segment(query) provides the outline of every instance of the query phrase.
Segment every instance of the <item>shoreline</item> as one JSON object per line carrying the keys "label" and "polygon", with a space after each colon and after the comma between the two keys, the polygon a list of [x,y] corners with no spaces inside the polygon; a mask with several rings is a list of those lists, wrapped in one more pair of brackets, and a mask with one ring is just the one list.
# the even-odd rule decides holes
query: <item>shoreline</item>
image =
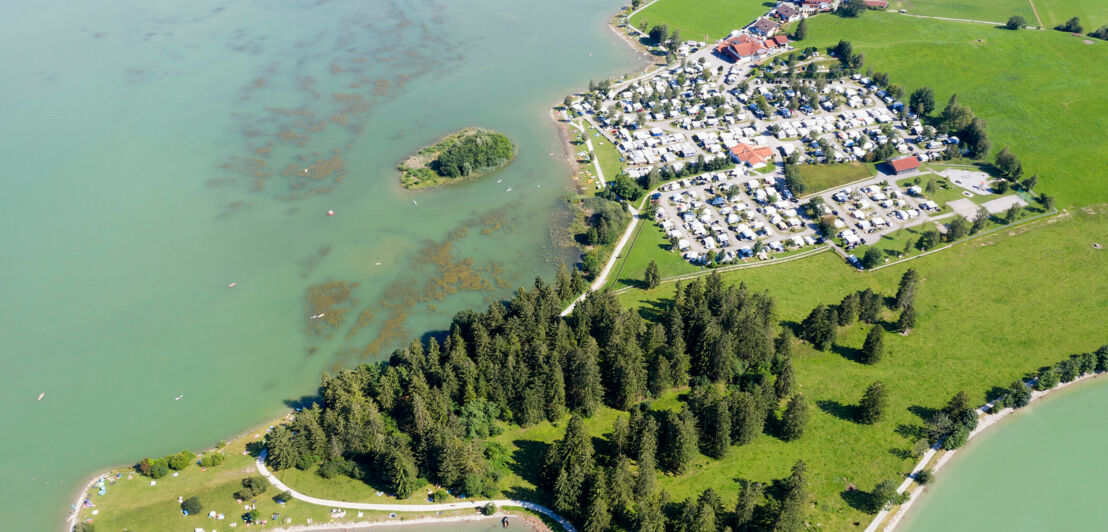
{"label": "shoreline", "polygon": [[[958,449],[936,452],[926,456],[914,467],[910,476],[904,482],[910,486],[916,473],[922,469],[926,469],[934,457],[934,463],[930,468],[933,474],[938,472],[961,450],[965,449],[977,436],[1018,411],[1031,407],[1037,400],[1083,382],[1090,382],[1101,376],[1108,374],[1108,372],[1094,372],[1079,377],[1067,383],[1061,383],[1049,390],[1037,391],[1033,389],[1030,401],[1024,408],[1007,408],[995,414],[985,412],[993,403],[988,403],[977,410],[984,415],[976,427],[967,437],[967,443]],[[865,530],[869,532],[880,530],[891,532],[897,528],[908,514],[914,503],[926,493],[928,485],[919,485],[909,492],[909,499],[897,507],[895,513],[890,514],[888,510],[880,512]]]}
{"label": "shoreline", "polygon": [[[68,532],[74,529],[81,510],[83,501],[88,497],[91,489],[99,478],[109,476],[115,472],[122,470],[133,470],[135,463],[115,465],[99,470],[88,477],[86,481],[78,484],[79,490],[69,510],[66,511],[64,532]],[[286,413],[238,434],[221,441],[230,442],[244,438],[256,433],[263,433],[271,426],[287,420],[295,411],[289,409]],[[199,454],[207,453],[217,448],[217,445],[203,449]]]}
{"label": "shoreline", "polygon": [[499,511],[491,516],[477,515],[445,517],[423,517],[412,519],[387,521],[362,521],[349,523],[329,523],[314,525],[301,525],[271,529],[275,532],[311,532],[329,530],[363,529],[388,526],[437,525],[452,523],[468,523],[501,519],[508,517],[520,520],[536,532],[551,532],[545,524],[529,515]]}

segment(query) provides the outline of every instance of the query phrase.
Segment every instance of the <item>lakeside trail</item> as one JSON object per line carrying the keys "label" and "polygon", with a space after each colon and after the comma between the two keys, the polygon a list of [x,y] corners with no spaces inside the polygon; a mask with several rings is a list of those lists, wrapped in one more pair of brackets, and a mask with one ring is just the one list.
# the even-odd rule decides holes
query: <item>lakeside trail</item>
{"label": "lakeside trail", "polygon": [[427,517],[408,520],[351,522],[337,523],[326,523],[277,528],[272,530],[276,532],[311,532],[318,531],[360,529],[385,526],[434,525],[441,525],[451,523],[472,523],[484,521],[495,521],[506,517],[520,520],[537,532],[546,532],[550,530],[545,524],[538,520],[527,516],[499,512],[490,516],[479,515],[475,516],[435,517]]}
{"label": "lakeside trail", "polygon": [[[478,511],[490,502],[499,507],[515,507],[522,508],[540,513],[557,522],[568,532],[576,532],[574,526],[565,519],[546,507],[533,502],[506,499],[492,500],[477,500],[469,502],[430,504],[402,504],[362,503],[322,499],[305,495],[289,487],[269,471],[265,464],[266,451],[264,449],[255,460],[256,467],[259,473],[267,479],[277,490],[289,492],[293,498],[314,505],[337,508],[394,512],[427,512],[461,510],[471,510]],[[302,530],[313,530],[309,528]]]}
{"label": "lakeside trail", "polygon": [[[895,513],[888,509],[880,511],[866,528],[864,532],[875,532],[880,529],[886,532],[893,532],[915,502],[924,494],[927,485],[921,485],[910,492],[908,500],[897,507]],[[926,452],[904,481],[898,486],[897,493],[903,493],[911,487],[918,473],[927,467],[935,455],[940,455],[931,468],[932,473],[937,473],[961,448],[943,452],[937,444]],[[982,416],[977,426],[967,437],[967,445],[978,435],[1020,409],[1009,407],[995,414],[988,413],[995,402],[989,402],[976,410]],[[1030,407],[1032,403],[1045,396],[1083,381],[1091,380],[1106,374],[1108,372],[1094,373],[1081,376],[1067,383],[1061,383],[1048,390],[1039,391],[1033,390],[1029,404],[1024,409]],[[1037,379],[1031,379],[1024,384],[1032,388]]]}

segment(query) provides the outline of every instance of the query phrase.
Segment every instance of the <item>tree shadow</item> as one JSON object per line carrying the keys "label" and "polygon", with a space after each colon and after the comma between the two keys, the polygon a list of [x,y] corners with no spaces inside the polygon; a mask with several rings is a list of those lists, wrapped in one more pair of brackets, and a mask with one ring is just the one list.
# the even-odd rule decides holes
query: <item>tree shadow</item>
{"label": "tree shadow", "polygon": [[872,495],[868,492],[857,489],[852,490],[848,489],[840,493],[841,498],[851,507],[867,514],[873,514],[872,507]]}
{"label": "tree shadow", "polygon": [[926,437],[926,432],[923,426],[903,423],[898,425],[895,431],[897,434],[913,442]]}
{"label": "tree shadow", "polygon": [[1007,394],[1011,391],[1006,387],[994,386],[989,390],[987,391],[985,396],[987,402],[991,402]]}
{"label": "tree shadow", "polygon": [[898,448],[890,448],[889,453],[901,459],[906,460],[914,457],[912,451],[908,449]]}
{"label": "tree shadow", "polygon": [[857,418],[856,414],[857,406],[844,404],[837,401],[831,400],[819,400],[817,405],[822,411],[844,421],[855,422]]}
{"label": "tree shadow", "polygon": [[311,408],[311,405],[318,403],[322,405],[322,397],[317,394],[313,395],[305,395],[295,399],[287,399],[283,401],[286,407],[297,409]]}
{"label": "tree shadow", "polygon": [[648,285],[644,280],[640,279],[636,279],[625,277],[619,279],[619,282],[637,289],[644,290],[648,289]]}
{"label": "tree shadow", "polygon": [[833,344],[831,348],[832,352],[850,361],[858,363],[862,363],[861,360],[862,350],[858,348],[837,344]]}
{"label": "tree shadow", "polygon": [[265,448],[265,444],[264,441],[253,441],[249,442],[245,445],[245,449],[251,457],[257,458]]}
{"label": "tree shadow", "polygon": [[645,304],[639,307],[638,311],[641,317],[649,321],[657,323],[664,323],[664,318],[674,303],[673,298],[658,298],[660,299],[649,301],[644,301]]}
{"label": "tree shadow", "polygon": [[551,445],[547,443],[528,440],[514,440],[513,443],[518,449],[512,453],[510,470],[536,487],[542,483],[541,474],[542,468],[547,451]]}
{"label": "tree shadow", "polygon": [[919,405],[913,405],[906,408],[909,412],[915,415],[925,422],[935,415],[939,410],[934,408],[926,407]]}
{"label": "tree shadow", "polygon": [[793,336],[799,338],[801,326],[799,322],[795,321],[782,321],[780,323],[781,327],[790,329],[793,334]]}

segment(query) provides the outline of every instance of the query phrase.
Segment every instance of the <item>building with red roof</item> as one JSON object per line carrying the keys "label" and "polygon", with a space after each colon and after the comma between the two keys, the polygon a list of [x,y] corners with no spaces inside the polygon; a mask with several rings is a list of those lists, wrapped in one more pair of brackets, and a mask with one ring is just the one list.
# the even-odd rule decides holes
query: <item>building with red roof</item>
{"label": "building with red roof", "polygon": [[765,165],[766,161],[771,160],[773,156],[773,149],[763,146],[755,147],[745,143],[740,143],[735,146],[731,147],[730,150],[732,160],[738,164],[745,164],[753,168],[757,168]]}
{"label": "building with red roof", "polygon": [[738,61],[750,58],[765,52],[766,48],[765,42],[744,34],[739,36],[730,38],[722,42],[715,47],[715,52],[723,57],[734,61]]}
{"label": "building with red roof", "polygon": [[919,159],[915,156],[905,156],[887,160],[888,165],[893,171],[894,175],[898,175],[919,169],[921,164]]}
{"label": "building with red roof", "polygon": [[784,46],[786,46],[790,39],[785,35],[781,35],[777,35],[769,39],[766,39],[763,43],[764,47],[768,49],[775,49]]}

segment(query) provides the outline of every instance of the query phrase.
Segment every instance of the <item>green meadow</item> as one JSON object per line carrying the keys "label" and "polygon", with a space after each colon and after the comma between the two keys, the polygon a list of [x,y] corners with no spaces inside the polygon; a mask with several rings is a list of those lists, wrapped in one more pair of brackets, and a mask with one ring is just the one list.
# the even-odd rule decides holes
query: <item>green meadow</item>
{"label": "green meadow", "polygon": [[1065,22],[1074,16],[1079,17],[1087,33],[1103,25],[1108,24],[1108,2],[1096,0],[1032,0],[1045,26],[1051,28]]}
{"label": "green meadow", "polygon": [[[734,447],[723,461],[700,456],[690,474],[661,480],[675,501],[709,487],[734,498],[737,478],[764,480],[782,476],[797,459],[805,460],[811,473],[812,506],[809,523],[824,530],[844,530],[867,524],[870,516],[850,506],[846,489],[851,482],[864,491],[885,479],[900,480],[916,461],[903,453],[912,446],[927,409],[940,408],[953,393],[965,389],[976,402],[983,402],[991,386],[1004,386],[1028,372],[1074,353],[1089,351],[1108,342],[1103,326],[1108,314],[1108,251],[1093,248],[1091,243],[1108,241],[1108,207],[1077,211],[961,244],[942,252],[868,274],[845,267],[836,255],[827,253],[772,267],[723,273],[726,282],[744,282],[753,290],[768,290],[777,300],[779,317],[785,324],[800,322],[815,305],[835,303],[850,292],[870,287],[889,297],[894,294],[900,277],[909,266],[918,270],[923,281],[917,293],[918,323],[908,336],[886,333],[884,359],[873,367],[852,361],[868,329],[858,324],[840,329],[835,348],[821,353],[800,342],[794,347],[796,379],[812,410],[807,433],[797,441],[785,443],[764,434],[748,446]],[[874,426],[863,426],[849,420],[849,413],[867,385],[880,379],[890,388],[889,415]],[[647,316],[668,305],[675,285],[666,284],[653,291],[632,290],[620,298]],[[895,314],[886,310],[885,320],[895,320]]]}
{"label": "green meadow", "polygon": [[1089,46],[1082,40],[1057,31],[1010,31],[977,24],[914,18],[891,13],[869,12],[857,20],[823,15],[811,19],[807,45],[826,47],[842,39],[852,42],[856,51],[865,53],[866,63],[878,71],[888,72],[893,83],[904,85],[909,93],[922,86],[933,87],[939,111],[953,93],[987,122],[994,153],[1007,146],[1022,159],[1025,173],[1040,173],[1039,191],[1057,197],[1059,205],[1090,204],[1108,201],[1108,186],[1104,186],[1105,140],[1108,136],[1108,98],[1103,97],[1103,84],[1098,80],[1108,79],[1108,42],[1098,41]]}
{"label": "green meadow", "polygon": [[804,194],[809,194],[837,187],[844,184],[863,179],[876,175],[872,165],[858,162],[850,163],[813,165],[805,164],[798,166],[800,177],[806,188]]}
{"label": "green meadow", "polygon": [[644,220],[640,225],[635,238],[618,260],[608,284],[611,288],[638,287],[642,285],[646,269],[651,261],[655,261],[659,269],[660,276],[664,278],[698,271],[702,269],[690,263],[682,258],[679,252],[670,250],[670,243],[658,225],[652,221]]}
{"label": "green meadow", "polygon": [[1030,26],[1035,26],[1036,22],[1028,0],[997,0],[985,2],[968,2],[964,0],[891,0],[888,7],[893,10],[905,9],[911,14],[957,18],[970,20],[989,21],[1005,23],[1011,15],[1022,15]]}
{"label": "green meadow", "polygon": [[723,38],[733,30],[743,28],[770,9],[763,1],[757,0],[658,0],[633,16],[630,21],[636,28],[645,20],[648,25],[648,30],[655,25],[666,24],[670,30],[678,29],[683,39],[703,40],[706,33],[710,42]]}

